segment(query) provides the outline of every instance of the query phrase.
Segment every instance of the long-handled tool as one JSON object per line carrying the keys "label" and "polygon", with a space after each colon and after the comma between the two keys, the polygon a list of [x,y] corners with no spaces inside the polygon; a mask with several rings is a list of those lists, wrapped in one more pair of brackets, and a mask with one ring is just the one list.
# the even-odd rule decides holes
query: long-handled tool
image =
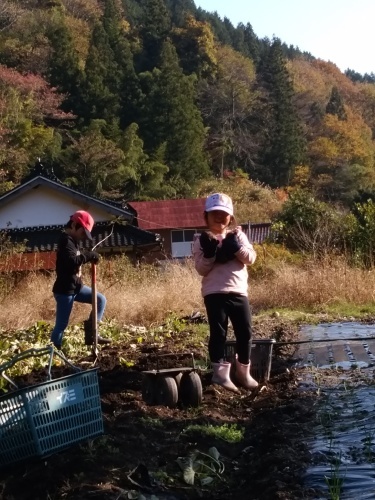
{"label": "long-handled tool", "polygon": [[[92,300],[92,331],[93,345],[92,350],[95,360],[94,365],[99,358],[98,341],[98,332],[97,309],[97,291],[96,268],[96,263],[92,262],[91,265],[91,278]],[[96,244],[92,249],[94,251],[96,248],[113,234],[114,228],[115,223],[124,224],[124,221],[121,220],[121,217],[119,217],[110,222],[112,226],[110,234]]]}
{"label": "long-handled tool", "polygon": [[97,309],[97,293],[96,270],[96,263],[92,262],[91,265],[91,277],[92,299],[92,326],[93,348],[93,353],[95,357],[95,363],[98,358],[99,354],[98,347],[98,342]]}

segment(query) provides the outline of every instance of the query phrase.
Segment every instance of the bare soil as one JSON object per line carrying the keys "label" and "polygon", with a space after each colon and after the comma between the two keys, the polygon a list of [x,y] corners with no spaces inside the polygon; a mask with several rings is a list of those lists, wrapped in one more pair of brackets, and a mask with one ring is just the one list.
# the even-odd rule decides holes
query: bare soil
{"label": "bare soil", "polygon": [[[310,433],[315,416],[314,410],[315,394],[297,389],[297,372],[293,368],[293,348],[275,346],[270,380],[253,393],[232,394],[210,383],[211,373],[202,372],[203,400],[199,408],[148,406],[142,398],[142,373],[148,366],[147,362],[155,351],[154,345],[147,345],[140,349],[127,345],[102,348],[97,366],[98,370],[105,432],[103,436],[72,446],[68,449],[44,459],[6,467],[0,471],[0,500],[100,499],[104,500],[127,499],[182,500],[201,499],[230,499],[265,500],[314,498],[314,492],[304,489],[303,474],[309,462],[309,453],[303,444],[305,436]],[[226,470],[209,485],[204,486],[198,481],[192,486],[184,482],[181,469],[175,460],[179,457],[187,457],[190,451],[197,450],[206,453],[216,446]],[[254,338],[274,338],[279,341],[296,339],[297,326],[281,322],[277,318],[259,321],[254,320]],[[231,443],[219,438],[205,435],[200,432],[186,433],[185,429],[191,424],[219,426],[225,424],[235,424],[244,429],[244,437],[239,443]],[[179,337],[189,332],[181,332],[170,339],[170,345],[165,344],[162,353],[176,352]],[[22,383],[29,385],[37,383],[45,375],[41,372],[23,378]],[[197,359],[206,357],[206,347],[192,345],[191,349]],[[128,368],[122,360],[134,360],[134,366]],[[54,371],[54,377],[65,375],[65,369],[59,373]],[[86,360],[81,360],[77,363],[87,368]]]}

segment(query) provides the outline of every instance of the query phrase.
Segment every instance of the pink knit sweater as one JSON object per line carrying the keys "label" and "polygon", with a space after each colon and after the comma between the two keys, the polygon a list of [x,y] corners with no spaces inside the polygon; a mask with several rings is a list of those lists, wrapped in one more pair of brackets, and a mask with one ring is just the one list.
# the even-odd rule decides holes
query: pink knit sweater
{"label": "pink knit sweater", "polygon": [[[217,293],[235,293],[246,296],[248,295],[248,278],[247,265],[253,264],[256,259],[256,252],[246,236],[239,226],[236,229],[238,240],[241,246],[237,253],[235,254],[236,258],[225,263],[216,263],[214,258],[205,258],[200,247],[199,234],[194,235],[193,248],[193,256],[197,272],[202,276],[202,296]],[[219,234],[216,238],[223,239]]]}

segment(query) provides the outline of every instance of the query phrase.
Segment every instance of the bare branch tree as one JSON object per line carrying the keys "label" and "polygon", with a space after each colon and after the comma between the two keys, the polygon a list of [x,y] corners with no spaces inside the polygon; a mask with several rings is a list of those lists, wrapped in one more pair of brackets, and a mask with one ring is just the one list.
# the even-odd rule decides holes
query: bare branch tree
{"label": "bare branch tree", "polygon": [[0,4],[0,32],[5,30],[15,23],[18,18],[23,14],[24,10],[18,3],[8,0],[2,0]]}
{"label": "bare branch tree", "polygon": [[293,227],[292,226],[288,232],[290,238],[296,247],[302,252],[306,252],[310,254],[315,258],[320,258],[334,252],[339,242],[339,236],[333,227],[332,221],[328,218],[321,218],[317,226],[313,231],[309,230],[298,220]]}

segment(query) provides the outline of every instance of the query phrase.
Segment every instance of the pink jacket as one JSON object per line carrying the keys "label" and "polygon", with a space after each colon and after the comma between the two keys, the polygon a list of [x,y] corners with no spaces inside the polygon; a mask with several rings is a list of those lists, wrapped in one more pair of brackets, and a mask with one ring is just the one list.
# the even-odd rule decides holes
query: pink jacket
{"label": "pink jacket", "polygon": [[[214,258],[205,258],[201,249],[199,240],[200,234],[194,235],[193,248],[193,256],[197,272],[203,277],[202,282],[202,296],[217,293],[235,293],[246,296],[248,295],[248,278],[247,265],[253,264],[256,259],[256,252],[246,236],[242,231],[240,227],[236,227],[236,233],[241,247],[235,255],[236,258],[225,263],[216,263]],[[221,235],[216,237],[221,240]]]}

